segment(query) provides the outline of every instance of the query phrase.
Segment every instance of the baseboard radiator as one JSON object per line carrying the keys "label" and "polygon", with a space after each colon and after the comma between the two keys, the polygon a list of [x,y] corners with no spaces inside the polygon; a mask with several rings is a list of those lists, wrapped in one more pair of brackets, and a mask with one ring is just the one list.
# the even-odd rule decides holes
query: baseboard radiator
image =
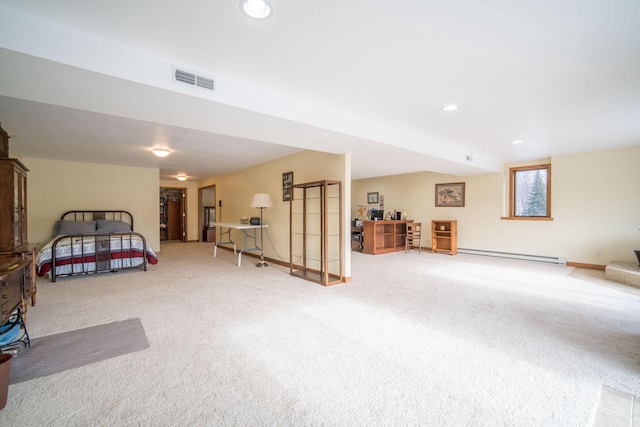
{"label": "baseboard radiator", "polygon": [[567,265],[567,260],[563,257],[554,257],[533,255],[521,254],[502,252],[472,249],[458,248],[458,253],[462,253],[469,254],[487,256],[505,258],[523,260],[539,262],[545,263]]}

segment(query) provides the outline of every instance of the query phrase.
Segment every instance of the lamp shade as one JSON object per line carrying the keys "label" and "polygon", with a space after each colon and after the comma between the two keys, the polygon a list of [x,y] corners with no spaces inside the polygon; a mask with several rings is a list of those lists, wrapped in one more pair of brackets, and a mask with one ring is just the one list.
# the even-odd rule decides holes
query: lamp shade
{"label": "lamp shade", "polygon": [[256,193],[258,194],[254,194],[253,199],[251,205],[251,207],[262,208],[266,208],[271,207],[273,206],[271,198],[269,194],[268,194]]}

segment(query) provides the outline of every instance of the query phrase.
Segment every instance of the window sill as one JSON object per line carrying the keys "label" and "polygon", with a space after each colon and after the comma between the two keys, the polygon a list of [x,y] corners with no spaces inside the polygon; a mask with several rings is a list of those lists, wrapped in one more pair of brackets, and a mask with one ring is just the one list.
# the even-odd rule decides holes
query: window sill
{"label": "window sill", "polygon": [[515,220],[534,221],[553,221],[553,217],[523,217],[517,216],[519,217],[502,217],[499,219],[504,220]]}

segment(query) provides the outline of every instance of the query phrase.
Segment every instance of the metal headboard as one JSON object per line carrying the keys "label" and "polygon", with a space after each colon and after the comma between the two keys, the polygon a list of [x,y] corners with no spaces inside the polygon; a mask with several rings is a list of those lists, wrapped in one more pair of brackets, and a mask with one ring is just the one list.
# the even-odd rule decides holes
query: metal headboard
{"label": "metal headboard", "polygon": [[117,210],[84,210],[82,211],[70,211],[66,212],[61,216],[60,220],[81,221],[92,221],[101,219],[106,220],[114,220],[126,222],[131,225],[131,230],[134,230],[133,215],[127,211]]}

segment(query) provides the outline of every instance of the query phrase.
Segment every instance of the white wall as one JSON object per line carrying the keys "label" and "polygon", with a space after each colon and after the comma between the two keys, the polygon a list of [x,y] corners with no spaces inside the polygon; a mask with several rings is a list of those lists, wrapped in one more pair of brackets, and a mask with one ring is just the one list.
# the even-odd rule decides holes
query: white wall
{"label": "white wall", "polygon": [[[631,262],[636,261],[633,250],[640,248],[640,200],[638,186],[640,182],[640,146],[629,148],[555,157],[551,158],[552,170],[552,221],[501,220],[506,214],[508,168],[515,165],[505,165],[503,172],[461,177],[426,172],[352,181],[352,217],[356,216],[358,204],[366,204],[366,193],[376,191],[385,196],[385,210],[407,210],[408,218],[430,224],[431,220],[446,219],[458,219],[458,246],[464,248],[548,256],[566,257],[569,262],[604,265],[613,260]],[[435,208],[435,183],[466,182],[466,199],[464,208]],[[540,160],[529,163],[539,164]]]}
{"label": "white wall", "polygon": [[[198,70],[191,64],[182,64],[140,49],[68,27],[0,5],[0,60],[8,71],[0,81],[0,93],[7,96],[149,121],[292,146],[342,153],[346,144],[353,144],[353,138],[366,138],[373,147],[378,142],[401,140],[423,153],[434,153],[457,164],[467,153],[457,147],[444,147],[436,140],[425,140],[424,135],[413,130],[363,118],[356,114],[347,114],[334,108],[253,85],[245,79],[239,80],[218,70]],[[216,92],[205,91],[172,81],[173,65],[216,79]],[[497,166],[494,161],[478,155],[475,164],[493,171]],[[71,86],[60,85],[52,76],[74,82]],[[114,98],[113,93],[123,94],[136,102],[122,102],[122,96]],[[22,57],[14,52],[20,52],[31,57]],[[33,62],[34,57],[48,60]],[[198,102],[202,99],[214,102]]]}
{"label": "white wall", "polygon": [[127,210],[134,216],[134,230],[143,234],[154,251],[159,251],[159,204],[158,200],[159,182],[159,170],[154,168],[140,168],[23,157],[22,162],[29,168],[28,179],[28,238],[31,243],[39,242],[44,245],[52,236],[53,225],[63,213],[70,210]]}

